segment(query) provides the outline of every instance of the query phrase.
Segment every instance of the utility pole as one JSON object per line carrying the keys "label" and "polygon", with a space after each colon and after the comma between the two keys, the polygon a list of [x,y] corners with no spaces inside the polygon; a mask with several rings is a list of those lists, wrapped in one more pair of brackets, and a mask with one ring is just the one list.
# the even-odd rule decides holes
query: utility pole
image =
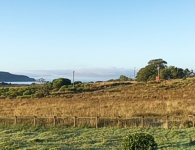
{"label": "utility pole", "polygon": [[160,82],[160,65],[158,63],[158,79]]}
{"label": "utility pole", "polygon": [[73,88],[74,86],[74,77],[75,71],[73,71]]}
{"label": "utility pole", "polygon": [[135,80],[136,68],[135,66],[134,69],[134,80]]}

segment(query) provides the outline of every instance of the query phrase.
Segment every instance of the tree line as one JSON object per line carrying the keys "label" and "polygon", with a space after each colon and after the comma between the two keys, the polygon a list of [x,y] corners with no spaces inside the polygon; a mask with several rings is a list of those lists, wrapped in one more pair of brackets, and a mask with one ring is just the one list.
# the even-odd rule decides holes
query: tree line
{"label": "tree line", "polygon": [[164,80],[173,79],[185,79],[191,75],[194,74],[193,71],[194,70],[189,70],[188,68],[184,69],[178,67],[172,66],[167,66],[167,62],[162,59],[152,59],[154,60],[150,60],[146,66],[140,69],[138,73],[137,72],[136,80],[140,82],[140,81],[144,82],[151,81],[155,80],[157,76],[161,77],[159,78]]}
{"label": "tree line", "polygon": [[127,81],[131,80],[131,79],[123,75],[122,75],[117,79],[112,79],[105,82],[112,82],[110,81],[114,82],[110,84],[98,84],[101,83],[101,82],[104,83],[103,81],[96,81],[97,84],[94,84],[94,82],[86,82],[82,83],[81,81],[75,81],[73,85],[73,83],[71,83],[71,80],[66,78],[62,78],[54,79],[52,82],[46,81],[42,78],[37,80],[37,83],[32,83],[31,85],[27,86],[19,86],[13,87],[12,85],[8,84],[2,84],[0,90],[0,98],[3,99],[7,98],[11,99],[18,98],[34,98],[51,97],[55,97],[60,95],[61,94],[73,93],[90,92],[107,88],[110,88],[115,86],[122,85],[123,83],[117,81]]}

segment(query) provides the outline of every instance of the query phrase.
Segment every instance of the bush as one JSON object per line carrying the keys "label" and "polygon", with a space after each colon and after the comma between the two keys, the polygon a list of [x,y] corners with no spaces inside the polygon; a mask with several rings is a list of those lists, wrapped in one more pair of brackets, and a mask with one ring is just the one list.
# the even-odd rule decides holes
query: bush
{"label": "bush", "polygon": [[19,99],[30,98],[32,98],[32,96],[30,95],[25,95],[23,96],[18,96],[15,98]]}
{"label": "bush", "polygon": [[75,80],[74,85],[81,84],[83,83],[80,81],[76,81]]}
{"label": "bush", "polygon": [[31,93],[31,91],[30,90],[26,90],[23,94],[23,96],[28,95],[32,94]]}
{"label": "bush", "polygon": [[61,92],[65,92],[66,88],[67,90],[67,85],[63,85],[59,90]]}
{"label": "bush", "polygon": [[183,125],[186,129],[187,128],[193,127],[193,122],[192,121],[188,121],[188,120],[184,122]]}
{"label": "bush", "polygon": [[94,83],[102,83],[104,81],[97,81]]}
{"label": "bush", "polygon": [[84,89],[87,89],[91,86],[88,84],[84,84],[83,87],[84,85]]}
{"label": "bush", "polygon": [[135,134],[131,134],[127,136],[126,137],[123,141],[122,145],[124,150],[153,150],[157,149],[157,144],[154,140],[154,137],[152,135],[145,133],[133,133]]}
{"label": "bush", "polygon": [[77,89],[74,87],[69,87],[68,90],[71,91],[75,91]]}
{"label": "bush", "polygon": [[75,90],[78,92],[83,92],[83,88],[81,87],[80,87]]}
{"label": "bush", "polygon": [[58,89],[64,85],[70,85],[71,84],[71,80],[64,78],[57,78],[59,79],[54,79],[52,82],[53,88],[57,88]]}
{"label": "bush", "polygon": [[[95,83],[93,81],[89,81],[91,82],[87,82],[90,84]],[[86,84],[85,82],[84,84]]]}
{"label": "bush", "polygon": [[34,94],[33,93],[33,97],[36,98],[40,98],[44,97],[44,94],[42,92],[38,91]]}

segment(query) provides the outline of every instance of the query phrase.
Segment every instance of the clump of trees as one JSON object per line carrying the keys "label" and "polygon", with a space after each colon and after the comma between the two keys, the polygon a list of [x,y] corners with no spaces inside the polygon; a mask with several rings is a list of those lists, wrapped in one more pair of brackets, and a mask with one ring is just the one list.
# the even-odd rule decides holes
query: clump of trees
{"label": "clump of trees", "polygon": [[[61,78],[55,79],[51,82],[47,82],[42,78],[37,80],[37,83],[34,83],[29,86],[13,87],[10,85],[2,85],[2,87],[0,89],[0,98],[2,99],[7,98],[11,99],[18,98],[22,99],[23,98],[36,98],[49,97],[53,97],[58,96],[62,94],[73,93],[87,92],[99,90],[112,87],[112,86],[116,86],[120,85],[120,83],[104,84],[104,82],[103,81],[95,82],[97,83],[91,82],[82,83],[81,81],[75,81],[73,85],[70,80],[66,78]],[[129,80],[129,78],[123,75],[121,75],[117,81],[125,81]]]}
{"label": "clump of trees", "polygon": [[34,83],[27,87],[17,87],[17,88],[4,85],[6,86],[1,88],[0,89],[0,98],[11,98],[9,99],[18,98],[39,98],[46,97],[50,95],[52,90],[55,89],[58,91],[61,87],[71,85],[71,80],[64,78],[55,79],[51,82],[47,82],[43,79],[42,78],[37,80],[38,84]]}
{"label": "clump of trees", "polygon": [[71,80],[64,78],[57,78],[59,79],[54,79],[52,82],[52,84],[53,88],[57,88],[58,89],[63,86],[66,85],[70,85],[71,84]]}
{"label": "clump of trees", "polygon": [[148,65],[143,68],[141,68],[137,74],[137,81],[142,81],[144,82],[151,81],[155,80],[158,75],[160,76],[160,79],[168,80],[169,79],[180,79],[188,77],[192,72],[191,70],[190,72],[188,68],[184,69],[173,66],[167,66],[167,62],[162,59],[153,59],[148,62]]}
{"label": "clump of trees", "polygon": [[117,79],[111,79],[106,82],[111,82],[124,81],[132,81],[133,79],[128,77],[124,75],[119,75],[121,76]]}

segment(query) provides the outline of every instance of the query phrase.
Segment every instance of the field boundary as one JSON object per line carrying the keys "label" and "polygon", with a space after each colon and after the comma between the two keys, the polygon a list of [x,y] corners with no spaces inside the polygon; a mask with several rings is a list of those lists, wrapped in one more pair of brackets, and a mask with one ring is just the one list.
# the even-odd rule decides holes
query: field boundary
{"label": "field boundary", "polygon": [[43,126],[56,126],[77,127],[89,127],[94,128],[111,127],[115,127],[122,128],[131,127],[152,128],[164,128],[166,129],[174,127],[182,128],[189,127],[195,127],[195,116],[190,115],[186,117],[172,117],[168,116],[162,117],[144,117],[146,116],[139,117],[135,117],[123,118],[119,116],[120,117],[98,117],[100,116],[94,117],[76,117],[78,116],[70,117],[59,117],[55,116],[51,117],[31,116],[16,116],[4,117],[0,117],[0,124],[5,126],[14,125],[22,125]]}

